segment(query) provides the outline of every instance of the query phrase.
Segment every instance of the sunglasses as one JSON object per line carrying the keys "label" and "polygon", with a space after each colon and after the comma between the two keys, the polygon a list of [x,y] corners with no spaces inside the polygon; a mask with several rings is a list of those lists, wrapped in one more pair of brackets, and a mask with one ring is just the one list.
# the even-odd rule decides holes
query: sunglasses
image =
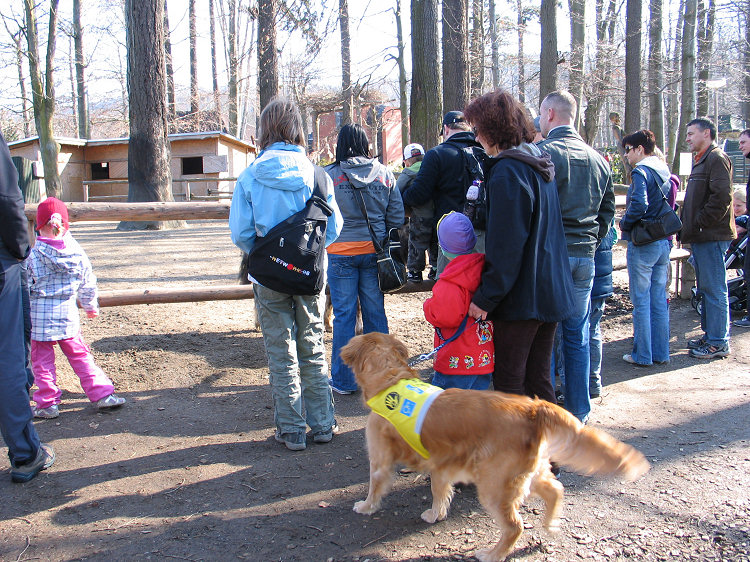
{"label": "sunglasses", "polygon": [[634,149],[634,147],[632,146],[624,146],[625,154],[629,153],[630,151]]}

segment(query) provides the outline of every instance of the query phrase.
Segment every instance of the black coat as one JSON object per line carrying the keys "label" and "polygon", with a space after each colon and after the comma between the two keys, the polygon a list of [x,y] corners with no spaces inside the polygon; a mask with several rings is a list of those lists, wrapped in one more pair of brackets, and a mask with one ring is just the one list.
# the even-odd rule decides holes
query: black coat
{"label": "black coat", "polygon": [[30,252],[29,237],[27,228],[28,224],[24,214],[24,199],[18,184],[18,178],[17,171],[12,161],[5,139],[0,134],[0,257],[12,257],[18,260],[24,260]]}
{"label": "black coat", "polygon": [[489,206],[486,240],[486,264],[481,283],[472,300],[480,308],[487,311],[490,319],[513,321],[534,319],[546,322],[558,322],[570,316],[574,310],[573,285],[554,174],[554,168],[548,156],[535,157],[517,150],[505,150],[497,157],[490,160],[487,187]]}
{"label": "black coat", "polygon": [[451,211],[461,211],[465,202],[465,194],[473,179],[470,175],[462,149],[469,146],[481,148],[472,132],[465,131],[453,134],[445,141],[425,153],[419,172],[412,182],[402,194],[404,204],[415,208],[433,200],[435,204],[435,215],[436,221]]}

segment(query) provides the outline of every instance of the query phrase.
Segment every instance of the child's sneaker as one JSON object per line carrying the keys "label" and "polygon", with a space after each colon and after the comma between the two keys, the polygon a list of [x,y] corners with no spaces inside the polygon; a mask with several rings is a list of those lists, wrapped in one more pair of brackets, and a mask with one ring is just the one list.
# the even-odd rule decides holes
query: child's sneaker
{"label": "child's sneaker", "polygon": [[101,399],[96,402],[96,407],[101,410],[102,409],[110,409],[119,407],[126,403],[126,399],[118,396],[114,393]]}
{"label": "child's sneaker", "polygon": [[46,408],[33,407],[33,418],[49,419],[53,419],[59,417],[59,411],[57,405],[53,405]]}
{"label": "child's sneaker", "polygon": [[303,433],[299,434],[285,433],[281,434],[277,429],[274,436],[276,441],[284,444],[289,450],[296,451],[300,451],[306,449],[306,435]]}

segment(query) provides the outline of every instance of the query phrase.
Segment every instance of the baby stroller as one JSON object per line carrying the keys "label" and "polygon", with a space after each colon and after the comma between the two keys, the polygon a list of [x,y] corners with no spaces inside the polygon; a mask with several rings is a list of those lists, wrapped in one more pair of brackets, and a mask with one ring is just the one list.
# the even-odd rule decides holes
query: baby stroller
{"label": "baby stroller", "polygon": [[[748,236],[750,232],[746,232],[742,237],[732,242],[725,254],[724,261],[725,268],[729,273],[729,278],[727,282],[728,290],[729,306],[730,310],[739,311],[743,310],[747,308],[747,289],[744,278],[743,270],[744,266],[745,254],[747,250]],[[702,296],[698,291],[697,287],[692,287],[691,305],[700,315],[702,311]],[[748,215],[742,215],[735,220],[737,225],[747,230],[748,220]]]}

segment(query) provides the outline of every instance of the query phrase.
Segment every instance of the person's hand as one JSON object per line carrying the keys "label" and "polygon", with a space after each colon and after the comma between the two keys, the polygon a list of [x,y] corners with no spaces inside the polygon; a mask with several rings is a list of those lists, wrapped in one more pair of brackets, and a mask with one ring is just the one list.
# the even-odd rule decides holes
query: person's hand
{"label": "person's hand", "polygon": [[468,316],[475,319],[480,320],[486,320],[487,316],[487,311],[480,309],[475,303],[471,302],[468,311]]}
{"label": "person's hand", "polygon": [[95,318],[99,316],[99,311],[91,310],[92,311],[87,311],[87,317],[90,318]]}

